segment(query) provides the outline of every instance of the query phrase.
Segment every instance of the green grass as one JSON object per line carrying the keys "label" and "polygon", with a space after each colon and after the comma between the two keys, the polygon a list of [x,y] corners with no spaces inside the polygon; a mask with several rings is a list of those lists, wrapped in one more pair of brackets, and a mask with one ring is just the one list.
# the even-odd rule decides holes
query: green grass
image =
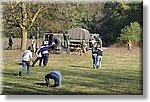
{"label": "green grass", "polygon": [[[103,56],[102,67],[101,69],[93,69],[92,66],[91,52],[88,52],[86,56],[82,55],[80,57],[79,53],[71,54],[54,54],[49,56],[49,63],[47,68],[39,67],[36,65],[35,67],[31,67],[31,75],[27,77],[26,70],[24,72],[22,76],[20,78],[18,75],[18,71],[19,71],[21,67],[20,62],[21,64],[21,57],[23,52],[18,50],[3,50],[4,58],[3,79],[3,94],[7,95],[7,94],[30,95],[63,95],[61,94],[69,95],[71,94],[76,95],[74,94],[83,95],[142,95],[143,93],[143,77],[142,58],[141,60],[142,56],[140,49],[135,49],[131,52],[126,49],[122,48],[109,48],[104,50]],[[44,76],[48,73],[55,69],[60,70],[63,76],[62,86],[58,87],[46,87],[45,85]],[[54,82],[51,79],[52,83]]]}

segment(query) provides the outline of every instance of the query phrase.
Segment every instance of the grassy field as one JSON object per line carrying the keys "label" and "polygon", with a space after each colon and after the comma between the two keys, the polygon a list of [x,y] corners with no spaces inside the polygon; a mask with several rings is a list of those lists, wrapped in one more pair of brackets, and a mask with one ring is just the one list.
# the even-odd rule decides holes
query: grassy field
{"label": "grassy field", "polygon": [[[109,48],[104,50],[103,56],[102,67],[101,69],[93,69],[92,66],[91,52],[89,51],[86,56],[84,55],[80,56],[79,53],[63,54],[53,54],[49,56],[49,63],[47,68],[39,67],[36,65],[35,67],[31,67],[31,75],[27,77],[26,70],[24,72],[22,76],[20,78],[18,75],[18,71],[19,71],[21,67],[20,62],[21,64],[21,57],[23,52],[19,50],[4,50],[3,53],[4,54],[3,58],[4,62],[3,75],[3,93],[1,93],[7,95],[5,94],[32,95],[51,95],[49,94],[56,95],[63,95],[61,94],[68,95],[72,94],[83,95],[142,95],[143,93],[143,76],[142,57],[141,50],[137,48],[135,49],[131,52],[124,48]],[[46,87],[45,85],[44,76],[48,73],[55,69],[60,70],[63,75],[63,77],[62,86],[58,87]]]}

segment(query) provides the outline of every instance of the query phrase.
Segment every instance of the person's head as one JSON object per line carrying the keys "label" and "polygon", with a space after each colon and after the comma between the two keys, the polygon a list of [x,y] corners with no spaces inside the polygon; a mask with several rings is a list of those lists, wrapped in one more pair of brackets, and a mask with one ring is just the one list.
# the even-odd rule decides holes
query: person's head
{"label": "person's head", "polygon": [[95,43],[94,42],[93,47],[96,47],[98,45]]}
{"label": "person's head", "polygon": [[98,48],[101,46],[98,44],[95,46]]}
{"label": "person's head", "polygon": [[32,39],[35,39],[35,36],[32,36]]}
{"label": "person's head", "polygon": [[94,36],[94,39],[98,38],[96,37],[98,36]]}
{"label": "person's head", "polygon": [[29,45],[28,50],[31,50],[31,46],[30,47]]}
{"label": "person's head", "polygon": [[61,42],[57,39],[54,39],[54,41],[53,41],[56,45],[57,47],[60,43]]}
{"label": "person's head", "polygon": [[14,37],[12,36],[11,34],[10,38]]}

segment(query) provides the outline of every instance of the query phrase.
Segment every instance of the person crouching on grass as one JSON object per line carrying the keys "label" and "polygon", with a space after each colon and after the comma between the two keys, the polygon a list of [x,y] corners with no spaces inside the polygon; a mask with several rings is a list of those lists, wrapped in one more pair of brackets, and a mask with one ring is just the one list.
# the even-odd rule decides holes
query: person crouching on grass
{"label": "person crouching on grass", "polygon": [[54,83],[53,87],[60,86],[61,85],[62,77],[62,76],[60,72],[61,71],[55,70],[50,73],[45,75],[45,79],[47,87],[51,86],[50,85],[50,83],[49,79],[53,79],[55,83]]}
{"label": "person crouching on grass", "polygon": [[19,75],[20,77],[23,72],[26,66],[27,66],[27,74],[29,77],[30,73],[30,61],[31,59],[33,62],[32,55],[31,49],[32,50],[30,46],[29,46],[27,50],[24,51],[22,58],[22,67],[19,72]]}
{"label": "person crouching on grass", "polygon": [[96,68],[101,68],[102,56],[103,51],[101,46],[100,46],[98,43],[96,47],[97,51],[96,62]]}

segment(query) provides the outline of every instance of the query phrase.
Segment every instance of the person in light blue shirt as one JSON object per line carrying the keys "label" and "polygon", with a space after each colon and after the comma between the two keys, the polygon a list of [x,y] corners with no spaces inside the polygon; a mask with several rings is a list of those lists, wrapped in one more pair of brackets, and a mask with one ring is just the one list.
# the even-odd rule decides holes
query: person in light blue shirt
{"label": "person in light blue shirt", "polygon": [[51,86],[50,85],[50,83],[49,79],[53,79],[55,83],[54,82],[54,87],[59,86],[61,86],[62,76],[63,75],[59,72],[61,71],[55,70],[51,72],[50,73],[45,75],[45,79],[47,87]]}

